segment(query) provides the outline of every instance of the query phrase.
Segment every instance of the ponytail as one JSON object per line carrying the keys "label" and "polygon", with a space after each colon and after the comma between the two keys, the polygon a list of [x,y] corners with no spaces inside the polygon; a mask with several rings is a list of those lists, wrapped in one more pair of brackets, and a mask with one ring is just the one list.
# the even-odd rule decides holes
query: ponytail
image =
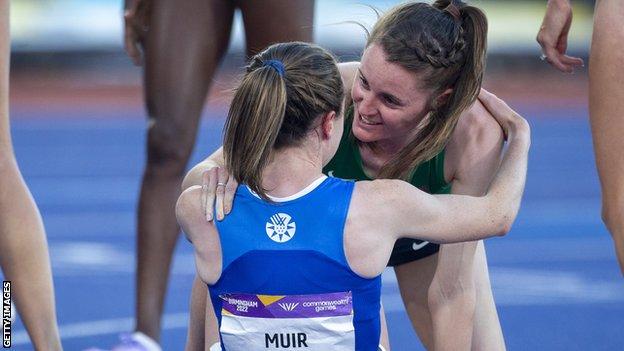
{"label": "ponytail", "polygon": [[270,64],[262,65],[247,73],[235,93],[224,128],[224,150],[226,166],[237,182],[246,184],[250,189],[267,201],[266,189],[262,188],[262,175],[264,169],[270,161],[273,148],[284,120],[286,110],[287,98],[286,86],[282,72]]}
{"label": "ponytail", "polygon": [[242,80],[234,95],[225,125],[223,146],[226,166],[238,183],[245,184],[263,199],[270,201],[263,186],[262,176],[265,169],[272,159],[274,150],[298,145],[307,135],[321,115],[333,111],[340,116],[344,94],[343,84],[334,57],[327,51],[315,45],[301,42],[277,43],[253,57]]}

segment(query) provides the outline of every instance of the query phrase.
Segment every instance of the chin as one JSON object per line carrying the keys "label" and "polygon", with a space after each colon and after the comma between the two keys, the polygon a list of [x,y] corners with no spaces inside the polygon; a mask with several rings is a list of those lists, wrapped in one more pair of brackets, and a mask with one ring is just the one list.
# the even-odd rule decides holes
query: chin
{"label": "chin", "polygon": [[378,133],[374,133],[363,128],[356,122],[355,122],[352,128],[352,132],[356,139],[360,141],[361,142],[368,143],[378,141],[381,139]]}

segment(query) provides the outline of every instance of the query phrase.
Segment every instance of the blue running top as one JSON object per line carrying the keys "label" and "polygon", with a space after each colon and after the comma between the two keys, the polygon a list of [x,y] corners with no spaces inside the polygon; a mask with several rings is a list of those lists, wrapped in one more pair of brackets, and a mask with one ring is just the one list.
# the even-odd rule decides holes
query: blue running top
{"label": "blue running top", "polygon": [[340,292],[351,292],[353,308],[353,326],[355,330],[355,351],[377,351],[380,335],[380,308],[381,276],[370,279],[358,276],[348,265],[344,250],[343,235],[350,202],[355,182],[324,176],[296,195],[270,203],[261,199],[245,186],[239,186],[234,199],[233,210],[223,221],[215,222],[219,235],[222,253],[222,273],[219,280],[209,287],[210,295],[218,321],[221,327],[223,301],[220,297],[229,294],[292,295],[325,294]]}

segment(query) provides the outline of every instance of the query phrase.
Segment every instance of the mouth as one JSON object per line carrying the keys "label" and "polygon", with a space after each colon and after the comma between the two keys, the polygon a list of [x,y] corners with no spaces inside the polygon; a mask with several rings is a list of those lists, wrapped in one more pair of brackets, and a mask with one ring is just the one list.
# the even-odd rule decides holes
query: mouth
{"label": "mouth", "polygon": [[369,125],[380,125],[383,123],[379,122],[376,122],[368,118],[363,116],[363,115],[358,113],[358,119],[362,124]]}

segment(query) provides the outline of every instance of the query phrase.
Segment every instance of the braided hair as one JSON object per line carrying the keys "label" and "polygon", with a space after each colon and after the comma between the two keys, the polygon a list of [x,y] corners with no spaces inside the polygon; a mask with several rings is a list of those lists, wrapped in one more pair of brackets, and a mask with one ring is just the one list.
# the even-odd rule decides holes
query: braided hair
{"label": "braided hair", "polygon": [[[431,112],[419,127],[418,133],[408,144],[383,167],[379,175],[380,178],[400,178],[408,180],[418,165],[431,159],[444,148],[452,133],[462,112],[474,102],[478,95],[482,82],[485,65],[487,30],[487,21],[483,11],[458,0],[437,0],[432,4],[411,2],[394,7],[380,18],[368,39],[367,46],[380,45],[385,53],[387,61],[399,65],[422,78],[421,87],[433,92],[429,105]],[[452,89],[450,95],[442,101],[437,98],[448,89]]]}

